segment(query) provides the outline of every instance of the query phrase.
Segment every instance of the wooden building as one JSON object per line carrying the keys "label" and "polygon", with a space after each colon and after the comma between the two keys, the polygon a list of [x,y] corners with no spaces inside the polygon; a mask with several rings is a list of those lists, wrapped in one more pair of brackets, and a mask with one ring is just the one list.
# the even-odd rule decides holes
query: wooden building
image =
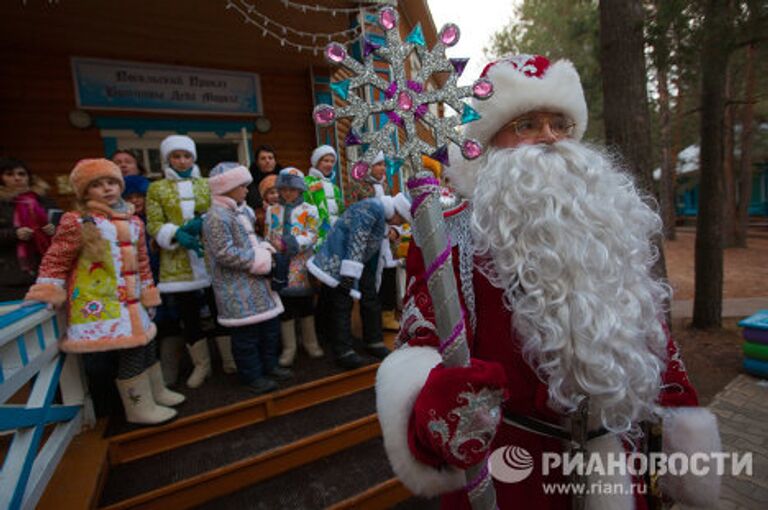
{"label": "wooden building", "polygon": [[[437,34],[425,0],[356,2],[344,0],[283,1],[209,0],[203,1],[165,0],[55,1],[33,0],[3,3],[0,37],[0,112],[0,155],[20,158],[53,186],[54,197],[61,199],[67,194],[66,177],[78,159],[111,155],[116,149],[135,149],[153,174],[160,173],[159,142],[170,133],[188,133],[198,144],[199,163],[204,173],[216,162],[228,160],[248,161],[257,145],[270,144],[276,149],[279,163],[308,170],[310,152],[319,143],[338,145],[337,128],[316,129],[310,117],[314,104],[331,101],[329,86],[332,72],[321,55],[329,32],[340,42],[356,39],[350,46],[360,45],[362,32],[375,37],[375,11],[380,5],[397,3],[404,35],[420,22],[427,43],[433,46]],[[342,169],[342,185],[347,177]]]}

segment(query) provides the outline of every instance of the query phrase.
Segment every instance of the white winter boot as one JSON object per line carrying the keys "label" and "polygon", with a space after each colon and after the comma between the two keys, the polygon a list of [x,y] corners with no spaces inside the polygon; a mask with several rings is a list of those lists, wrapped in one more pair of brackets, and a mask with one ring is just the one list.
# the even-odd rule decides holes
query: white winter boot
{"label": "white winter boot", "polygon": [[280,366],[284,367],[288,367],[292,366],[296,354],[297,344],[295,328],[295,320],[291,320],[287,321],[281,321],[281,327],[282,343],[283,349],[278,361]]}
{"label": "white winter boot", "polygon": [[220,336],[215,338],[222,362],[222,371],[227,374],[232,374],[237,372],[237,367],[232,354],[230,337],[226,336]]}
{"label": "white winter boot", "polygon": [[116,379],[116,384],[123,403],[126,419],[129,423],[144,424],[157,424],[165,422],[175,417],[178,412],[174,409],[157,404],[153,397],[148,371],[146,371],[130,379]]}
{"label": "white winter boot", "polygon": [[207,339],[203,338],[191,345],[186,345],[194,366],[193,370],[186,383],[189,388],[197,388],[201,386],[205,379],[211,375],[211,369],[210,356],[208,346]]}
{"label": "white winter boot", "polygon": [[311,358],[318,358],[323,357],[324,353],[318,342],[315,329],[315,319],[313,315],[301,318],[302,345]]}
{"label": "white winter boot", "polygon": [[177,392],[172,391],[165,386],[161,364],[160,362],[155,362],[147,371],[149,376],[152,393],[156,403],[165,406],[174,406],[180,404],[185,401],[185,396]]}
{"label": "white winter boot", "polygon": [[179,365],[183,352],[184,338],[177,336],[171,336],[159,340],[160,361],[164,380],[166,385],[172,385],[176,384],[178,377]]}

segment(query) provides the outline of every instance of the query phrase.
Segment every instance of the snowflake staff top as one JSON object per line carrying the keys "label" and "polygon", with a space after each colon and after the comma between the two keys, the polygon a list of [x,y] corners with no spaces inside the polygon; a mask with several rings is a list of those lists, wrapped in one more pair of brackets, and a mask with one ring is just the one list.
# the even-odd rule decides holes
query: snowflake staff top
{"label": "snowflake staff top", "polygon": [[[480,100],[488,99],[493,93],[493,86],[487,78],[478,79],[470,86],[457,86],[456,81],[463,71],[469,59],[450,59],[445,56],[445,49],[458,43],[460,32],[457,25],[449,23],[441,28],[437,44],[430,51],[426,45],[421,27],[418,23],[405,40],[401,40],[398,29],[398,12],[388,5],[378,11],[378,22],[386,34],[386,44],[382,46],[365,39],[363,52],[364,64],[352,58],[342,44],[334,42],[327,45],[324,52],[326,58],[331,64],[340,65],[355,74],[350,78],[332,83],[331,90],[348,105],[337,108],[322,103],[313,110],[313,119],[319,126],[327,126],[342,118],[352,117],[351,128],[345,139],[346,146],[367,144],[368,148],[362,158],[349,164],[350,175],[358,180],[365,175],[379,151],[384,153],[390,175],[407,161],[415,173],[421,169],[421,155],[425,154],[449,166],[448,145],[453,143],[459,146],[464,157],[471,160],[479,157],[484,149],[476,139],[462,138],[455,127],[479,119],[480,115],[461,99],[472,96]],[[380,102],[369,102],[355,92],[359,87],[371,85],[381,90],[386,99]],[[380,130],[363,133],[363,129],[370,115],[385,113],[389,120]],[[438,71],[451,73],[441,89],[427,91],[425,85],[430,76]],[[429,112],[429,104],[443,102],[451,106],[459,115],[441,118]],[[433,146],[418,136],[416,126],[419,119],[433,129],[435,142]],[[377,74],[374,65],[374,55],[384,59],[390,67],[391,83]],[[415,50],[422,65],[409,80],[406,75],[406,66],[410,53]],[[405,141],[398,150],[394,144],[400,127],[405,131]]]}

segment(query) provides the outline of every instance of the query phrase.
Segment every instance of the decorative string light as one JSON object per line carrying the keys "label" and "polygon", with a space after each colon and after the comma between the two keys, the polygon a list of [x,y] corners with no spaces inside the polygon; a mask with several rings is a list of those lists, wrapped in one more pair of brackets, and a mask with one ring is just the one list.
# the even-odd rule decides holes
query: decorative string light
{"label": "decorative string light", "polygon": [[[234,0],[229,0],[225,9],[233,9],[242,15],[245,23],[250,24],[261,30],[264,37],[268,35],[280,42],[281,46],[288,46],[294,48],[298,51],[306,50],[311,52],[315,55],[324,50],[325,45],[305,44],[294,42],[288,39],[287,34],[303,38],[311,38],[313,43],[320,37],[328,41],[339,39],[351,44],[360,39],[363,29],[359,26],[340,31],[328,33],[314,33],[297,30],[282,24],[266,16],[258,11],[255,6],[243,0],[239,4]],[[358,9],[350,9],[355,13],[359,13]],[[276,27],[275,31],[269,28],[270,25]]]}
{"label": "decorative string light", "polygon": [[[286,7],[301,10],[304,14],[308,11],[331,13],[334,17],[337,13],[342,14],[354,14],[358,12],[360,8],[353,8],[329,7],[317,4],[305,4],[288,0],[281,0],[281,3]],[[396,0],[370,0],[365,2],[358,2],[361,4],[396,4]]]}

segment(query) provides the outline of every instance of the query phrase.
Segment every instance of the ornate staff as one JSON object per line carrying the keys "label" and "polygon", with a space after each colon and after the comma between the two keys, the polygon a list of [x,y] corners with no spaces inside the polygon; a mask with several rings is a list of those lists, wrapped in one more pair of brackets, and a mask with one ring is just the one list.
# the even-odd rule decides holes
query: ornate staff
{"label": "ornate staff", "polygon": [[[313,118],[320,127],[330,125],[340,118],[352,117],[351,126],[344,140],[346,146],[368,146],[361,158],[348,163],[350,175],[357,180],[364,177],[379,151],[384,152],[388,178],[392,177],[405,164],[418,174],[408,182],[412,203],[414,237],[423,254],[429,291],[434,305],[436,326],[440,340],[440,352],[446,366],[468,366],[470,357],[466,339],[466,323],[460,306],[448,239],[439,198],[439,182],[430,172],[422,172],[421,154],[425,154],[449,166],[448,143],[459,145],[465,159],[474,159],[482,155],[483,147],[476,140],[463,138],[456,127],[479,119],[480,115],[462,99],[471,96],[481,100],[491,97],[494,88],[489,80],[481,78],[469,86],[458,86],[456,82],[469,59],[450,59],[445,56],[445,49],[456,44],[461,36],[458,26],[449,22],[439,31],[437,43],[431,50],[427,48],[421,26],[417,25],[404,40],[399,39],[398,14],[395,8],[388,6],[378,10],[378,23],[386,37],[383,44],[367,37],[363,38],[362,63],[350,56],[343,45],[335,42],[328,44],[324,52],[326,58],[332,65],[339,65],[351,72],[351,77],[330,83],[333,93],[348,104],[340,107],[322,104],[313,109]],[[495,492],[486,461],[467,469],[467,490],[473,510],[496,510]],[[449,117],[439,117],[428,108],[437,103],[447,104],[459,114]],[[445,85],[428,91],[427,84],[433,73],[449,73]],[[365,130],[370,115],[385,115],[388,121],[378,130]],[[435,143],[429,143],[417,135],[418,123],[431,129]],[[381,102],[367,100],[365,90],[372,86],[385,96]],[[414,50],[422,66],[408,74],[405,69]],[[381,74],[389,74],[386,80]]]}

